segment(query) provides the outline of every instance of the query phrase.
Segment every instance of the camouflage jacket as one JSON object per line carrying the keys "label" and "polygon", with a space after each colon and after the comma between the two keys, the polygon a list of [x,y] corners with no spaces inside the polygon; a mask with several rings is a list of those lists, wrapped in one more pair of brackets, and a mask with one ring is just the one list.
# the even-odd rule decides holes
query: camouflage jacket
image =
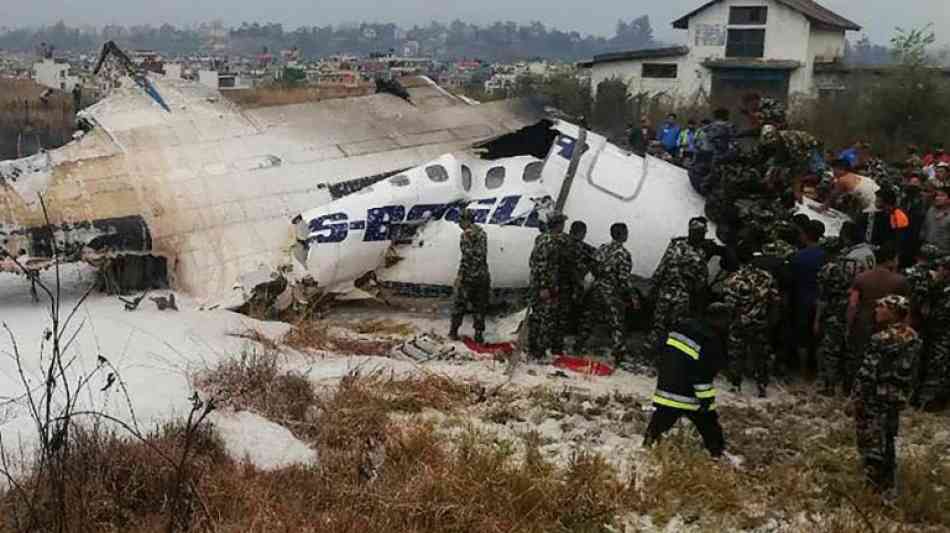
{"label": "camouflage jacket", "polygon": [[458,277],[460,281],[465,282],[483,281],[490,278],[487,259],[487,237],[485,232],[478,224],[473,224],[462,232],[460,239],[461,259],[459,264]]}
{"label": "camouflage jacket", "polygon": [[937,284],[934,271],[923,265],[915,265],[904,270],[903,274],[907,280],[910,291],[911,304],[913,309],[919,310],[925,305],[931,302],[933,296],[935,295]]}
{"label": "camouflage jacket", "polygon": [[562,276],[560,283],[562,287],[570,287],[574,288],[582,286],[588,273],[593,271],[596,249],[582,240],[569,236],[564,251],[562,265]]}
{"label": "camouflage jacket", "polygon": [[760,100],[757,112],[760,120],[764,124],[770,124],[780,128],[786,125],[787,110],[785,105],[771,97],[764,97]]}
{"label": "camouflage jacket", "polygon": [[633,266],[632,257],[623,244],[618,242],[611,242],[600,247],[595,254],[596,265],[596,280],[593,288],[601,291],[605,294],[610,294],[620,297],[627,297],[632,290],[632,270]]}
{"label": "camouflage jacket", "polygon": [[864,404],[884,404],[902,407],[906,404],[912,391],[914,370],[922,348],[922,342],[916,332],[909,325],[898,323],[890,326],[872,337],[856,377],[857,399]]}
{"label": "camouflage jacket", "polygon": [[737,127],[731,122],[717,120],[710,124],[701,128],[698,137],[700,140],[698,146],[699,151],[711,153],[714,160],[727,158],[735,153],[734,141],[738,133]]}
{"label": "camouflage jacket", "polygon": [[536,290],[556,290],[559,285],[559,281],[562,270],[563,252],[565,245],[564,235],[545,232],[541,234],[536,238],[529,262],[530,268],[530,279],[531,287]]}
{"label": "camouflage jacket", "polygon": [[691,245],[685,237],[673,239],[666,250],[654,275],[654,286],[666,289],[685,291],[691,294],[703,288],[708,281],[708,268],[706,255],[702,248]]}
{"label": "camouflage jacket", "polygon": [[848,259],[842,255],[825,264],[819,272],[817,278],[819,293],[819,299],[825,306],[822,319],[831,316],[843,318],[848,306],[849,294],[855,275],[854,268],[848,264]]}
{"label": "camouflage jacket", "polygon": [[735,312],[736,320],[735,324],[743,327],[767,325],[771,307],[778,299],[778,289],[777,282],[771,274],[764,270],[747,264],[731,275],[726,279],[724,287],[725,301],[732,306]]}
{"label": "camouflage jacket", "polygon": [[806,132],[794,130],[783,130],[776,132],[777,138],[766,152],[771,155],[767,158],[766,167],[780,167],[788,169],[790,176],[797,177],[808,174],[811,164],[812,153],[816,150],[820,152],[822,145],[815,137]]}
{"label": "camouflage jacket", "polygon": [[930,321],[933,325],[933,329],[936,331],[944,330],[950,328],[950,285],[942,285],[940,288],[935,290],[933,296],[931,312],[929,316]]}

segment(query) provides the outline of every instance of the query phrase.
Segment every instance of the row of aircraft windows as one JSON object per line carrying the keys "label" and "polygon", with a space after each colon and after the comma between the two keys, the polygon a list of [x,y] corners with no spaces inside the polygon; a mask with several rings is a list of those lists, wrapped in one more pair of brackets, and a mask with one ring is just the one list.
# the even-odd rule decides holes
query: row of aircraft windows
{"label": "row of aircraft windows", "polygon": [[[485,187],[489,190],[500,188],[504,183],[506,175],[506,169],[502,166],[497,166],[489,169],[485,177]],[[532,182],[540,180],[543,166],[543,162],[531,162],[524,169],[522,177],[524,182]],[[449,177],[447,170],[441,165],[431,165],[425,168],[425,172],[431,181],[438,183],[447,181]],[[471,190],[473,177],[471,169],[465,165],[461,166],[462,187],[467,191]],[[389,179],[391,184],[398,187],[408,186],[410,182],[409,177],[401,174]]]}

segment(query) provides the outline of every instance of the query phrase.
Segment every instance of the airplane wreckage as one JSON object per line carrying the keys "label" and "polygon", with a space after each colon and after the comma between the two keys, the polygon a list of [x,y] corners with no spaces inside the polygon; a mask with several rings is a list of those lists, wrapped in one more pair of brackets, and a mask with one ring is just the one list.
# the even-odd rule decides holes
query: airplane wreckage
{"label": "airplane wreckage", "polygon": [[[611,223],[627,222],[636,275],[651,277],[670,239],[683,233],[690,218],[704,213],[704,200],[691,187],[685,170],[655,158],[636,156],[573,124],[546,119],[542,106],[527,99],[479,104],[454,96],[423,77],[407,83],[405,90],[382,92],[369,96],[258,108],[243,108],[198,83],[135,72],[128,66],[124,81],[104,99],[79,114],[84,129],[67,145],[23,159],[0,162],[0,236],[5,254],[3,270],[16,273],[22,265],[38,270],[50,265],[55,248],[68,261],[82,260],[114,272],[132,269],[140,275],[125,287],[147,289],[149,283],[166,283],[207,303],[236,308],[279,271],[326,292],[347,292],[368,275],[390,288],[413,288],[416,294],[444,291],[453,285],[459,257],[457,220],[462,208],[470,207],[489,234],[489,268],[496,289],[528,287],[528,259],[540,220],[550,208],[587,223],[591,245],[605,243]],[[835,212],[817,213],[809,203],[801,208],[836,233],[845,217]]]}

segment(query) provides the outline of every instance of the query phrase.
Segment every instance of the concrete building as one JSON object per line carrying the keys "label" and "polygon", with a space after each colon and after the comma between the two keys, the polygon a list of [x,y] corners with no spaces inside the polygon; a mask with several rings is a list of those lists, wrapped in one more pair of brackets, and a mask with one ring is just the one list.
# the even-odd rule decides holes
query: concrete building
{"label": "concrete building", "polygon": [[72,91],[75,86],[81,84],[81,78],[77,75],[71,73],[71,66],[67,63],[50,58],[46,58],[34,64],[33,69],[33,79],[40,84],[50,88],[62,90],[67,92]]}
{"label": "concrete building", "polygon": [[673,28],[688,31],[686,46],[640,50],[600,55],[579,66],[590,68],[593,91],[604,79],[619,78],[628,83],[633,94],[661,95],[679,104],[707,104],[735,108],[743,94],[754,92],[787,101],[796,97],[815,97],[821,85],[821,66],[836,63],[844,56],[846,32],[861,30],[860,26],[810,0],[712,0],[673,22]]}

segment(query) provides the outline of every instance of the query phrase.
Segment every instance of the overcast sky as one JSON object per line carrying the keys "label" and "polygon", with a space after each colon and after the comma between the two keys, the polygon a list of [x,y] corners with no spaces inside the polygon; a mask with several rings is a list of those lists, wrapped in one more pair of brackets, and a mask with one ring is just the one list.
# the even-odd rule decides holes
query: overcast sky
{"label": "overcast sky", "polygon": [[[34,25],[54,23],[61,19],[70,24],[159,24],[163,23],[186,24],[219,19],[232,26],[244,21],[279,22],[288,27],[334,24],[359,21],[394,22],[405,27],[434,20],[447,22],[457,18],[470,22],[482,24],[502,19],[528,22],[537,20],[560,29],[610,36],[618,18],[630,19],[643,14],[650,15],[657,38],[672,42],[684,39],[683,33],[670,28],[671,21],[697,7],[705,0],[454,0],[185,0],[0,0],[0,25]],[[940,44],[950,43],[950,0],[819,0],[827,7],[863,26],[874,42],[884,43],[888,40],[895,26],[914,27],[934,22]]]}

